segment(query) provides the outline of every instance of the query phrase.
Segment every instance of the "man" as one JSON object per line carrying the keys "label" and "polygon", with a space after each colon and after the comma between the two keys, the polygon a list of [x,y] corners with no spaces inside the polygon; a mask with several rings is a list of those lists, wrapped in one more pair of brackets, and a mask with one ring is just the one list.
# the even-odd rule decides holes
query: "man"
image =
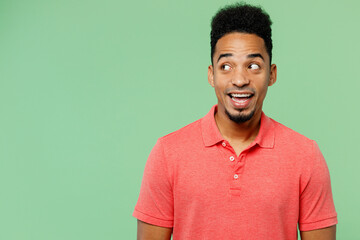
{"label": "man", "polygon": [[262,106],[268,87],[276,83],[277,67],[271,61],[272,54],[271,21],[268,15],[260,8],[242,4],[229,6],[219,11],[212,20],[211,41],[211,57],[212,63],[208,68],[208,82],[214,87],[218,102],[205,117],[181,129],[159,139],[152,151],[146,165],[139,199],[133,214],[138,220],[138,239],[153,240],[170,239],[172,234],[174,240],[199,239],[212,239],[232,240],[297,239],[297,225],[302,239],[330,240],[335,238],[337,218],[332,196],[329,173],[326,163],[315,141],[309,139],[271,119],[262,112]]}

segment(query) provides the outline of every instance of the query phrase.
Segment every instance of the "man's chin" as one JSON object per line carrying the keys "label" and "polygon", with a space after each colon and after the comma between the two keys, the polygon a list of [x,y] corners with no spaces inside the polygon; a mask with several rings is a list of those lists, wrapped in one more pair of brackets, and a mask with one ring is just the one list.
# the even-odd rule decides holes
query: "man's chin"
{"label": "man's chin", "polygon": [[229,112],[225,109],[225,112],[229,119],[236,123],[243,123],[249,121],[253,117],[255,112],[254,110],[250,112],[240,111],[239,112],[234,114]]}

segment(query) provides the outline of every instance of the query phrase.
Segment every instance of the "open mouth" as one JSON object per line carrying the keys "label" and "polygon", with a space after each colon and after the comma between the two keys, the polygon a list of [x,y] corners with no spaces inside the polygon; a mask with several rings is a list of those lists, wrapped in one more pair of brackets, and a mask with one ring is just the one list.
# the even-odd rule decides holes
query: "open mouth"
{"label": "open mouth", "polygon": [[243,103],[247,102],[253,95],[254,94],[248,93],[231,93],[229,94],[228,94],[234,102],[242,104]]}

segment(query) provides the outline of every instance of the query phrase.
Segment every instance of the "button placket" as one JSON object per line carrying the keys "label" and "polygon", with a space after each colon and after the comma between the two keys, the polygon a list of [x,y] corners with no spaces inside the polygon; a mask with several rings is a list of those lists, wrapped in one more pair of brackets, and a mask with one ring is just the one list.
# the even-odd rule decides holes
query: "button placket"
{"label": "button placket", "polygon": [[245,163],[245,159],[246,155],[245,154],[241,154],[238,158],[238,162],[237,160],[236,163],[234,166],[234,172],[236,172],[238,174],[242,174],[244,170]]}
{"label": "button placket", "polygon": [[240,157],[240,162],[244,162],[246,155],[247,154],[241,154]]}
{"label": "button placket", "polygon": [[240,159],[241,158],[236,156],[234,151],[231,147],[226,141],[222,141],[218,146],[219,147],[218,149],[225,155],[223,155],[230,164],[229,167],[231,167],[232,171],[232,176],[231,176],[233,187],[236,189],[240,188],[239,187],[241,176],[240,177],[241,172],[236,171],[237,167],[236,166],[240,160]]}

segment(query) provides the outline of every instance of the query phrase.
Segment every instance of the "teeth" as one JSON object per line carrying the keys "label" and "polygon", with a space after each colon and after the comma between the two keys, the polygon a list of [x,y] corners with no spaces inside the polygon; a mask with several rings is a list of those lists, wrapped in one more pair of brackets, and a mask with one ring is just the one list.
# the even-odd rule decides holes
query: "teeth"
{"label": "teeth", "polygon": [[240,103],[244,103],[248,101],[248,99],[240,99],[240,100],[236,98],[232,98],[233,101]]}
{"label": "teeth", "polygon": [[234,93],[230,95],[233,97],[249,97],[252,95],[250,94],[238,94]]}

